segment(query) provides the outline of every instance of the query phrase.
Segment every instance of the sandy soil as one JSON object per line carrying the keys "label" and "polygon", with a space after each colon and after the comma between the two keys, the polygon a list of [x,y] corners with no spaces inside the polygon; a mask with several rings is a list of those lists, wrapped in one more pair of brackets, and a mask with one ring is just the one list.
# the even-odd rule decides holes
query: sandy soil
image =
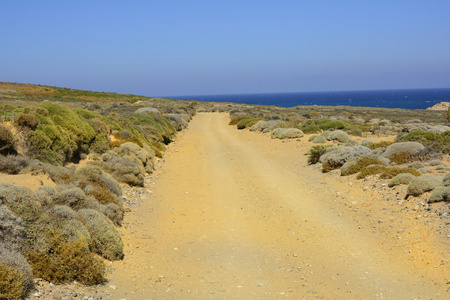
{"label": "sandy soil", "polygon": [[[273,140],[263,134],[238,130],[228,124],[228,114],[198,114],[168,151],[143,192],[138,192],[145,201],[133,206],[126,215],[122,230],[126,255],[124,260],[112,263],[109,281],[113,299],[295,299],[313,298],[334,299],[367,299],[374,298],[397,299],[449,299],[450,276],[448,238],[442,235],[442,220],[435,218],[431,222],[420,209],[405,210],[408,204],[402,200],[404,196],[391,191],[384,185],[369,181],[355,181],[353,177],[340,177],[335,173],[322,174],[317,167],[307,165],[305,153],[311,146],[304,137],[301,141]],[[397,195],[394,199],[381,200],[386,193]]]}
{"label": "sandy soil", "polygon": [[57,186],[47,175],[40,174],[36,175],[29,174],[20,174],[14,175],[4,174],[0,174],[0,184],[9,184],[17,186],[21,186],[26,187],[33,190],[37,189],[40,185],[48,185]]}

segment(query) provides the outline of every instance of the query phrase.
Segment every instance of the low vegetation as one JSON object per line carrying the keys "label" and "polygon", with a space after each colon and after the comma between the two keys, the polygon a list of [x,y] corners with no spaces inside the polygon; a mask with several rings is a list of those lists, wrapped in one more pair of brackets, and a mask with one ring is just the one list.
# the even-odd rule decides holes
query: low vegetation
{"label": "low vegetation", "polygon": [[[121,226],[125,211],[122,199],[122,184],[143,186],[145,174],[153,172],[155,157],[162,157],[166,147],[174,138],[177,131],[185,127],[196,110],[189,102],[112,93],[102,93],[44,86],[0,83],[0,172],[8,174],[47,174],[57,186],[42,186],[35,190],[12,185],[0,184],[0,299],[23,299],[32,285],[32,275],[56,283],[75,281],[90,285],[105,282],[105,267],[103,260],[120,260],[123,256],[123,243],[117,227]],[[89,158],[88,164],[82,167],[69,165]]]}
{"label": "low vegetation", "polygon": [[319,162],[321,156],[325,153],[327,148],[331,146],[331,145],[326,146],[324,145],[316,145],[318,146],[313,146],[310,150],[308,156],[308,163],[311,164],[315,164]]}

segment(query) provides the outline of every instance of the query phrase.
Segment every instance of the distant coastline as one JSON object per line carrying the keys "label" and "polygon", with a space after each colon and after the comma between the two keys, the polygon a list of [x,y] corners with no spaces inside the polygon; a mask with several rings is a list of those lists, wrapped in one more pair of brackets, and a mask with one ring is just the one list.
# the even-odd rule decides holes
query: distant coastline
{"label": "distant coastline", "polygon": [[436,104],[431,107],[427,108],[429,110],[448,111],[446,110],[450,109],[450,102],[441,102]]}
{"label": "distant coastline", "polygon": [[391,90],[347,91],[323,92],[280,93],[254,94],[207,95],[174,96],[169,98],[187,100],[207,101],[216,102],[228,102],[249,104],[279,106],[286,107],[293,107],[299,105],[344,106],[355,106],[412,109],[426,109],[443,102],[450,102],[450,88],[438,88],[434,89],[413,89]]}

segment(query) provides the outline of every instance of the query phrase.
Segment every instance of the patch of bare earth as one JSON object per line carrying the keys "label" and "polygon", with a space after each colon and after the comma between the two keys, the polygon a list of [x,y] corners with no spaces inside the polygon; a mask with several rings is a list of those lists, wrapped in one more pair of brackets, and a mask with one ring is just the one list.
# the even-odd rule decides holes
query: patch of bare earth
{"label": "patch of bare earth", "polygon": [[0,174],[0,184],[9,184],[17,186],[23,186],[33,190],[37,189],[40,185],[50,185],[54,186],[56,185],[48,176],[43,174],[33,175],[29,173],[27,174],[20,174],[14,175],[4,174]]}
{"label": "patch of bare earth", "polygon": [[389,189],[384,181],[370,179],[358,181],[354,177],[340,177],[337,170],[323,175],[317,166],[308,166],[304,154],[311,146],[306,137],[298,141],[273,140],[262,134],[238,130],[228,124],[228,114],[198,114],[174,144],[170,145],[164,159],[159,161],[155,173],[146,180],[146,189],[127,189],[125,193],[126,203],[130,210],[126,215],[122,230],[125,247],[125,259],[112,263],[108,283],[113,299],[278,299],[282,298],[365,299],[375,298],[398,299],[448,299],[450,283],[448,221],[438,217],[438,210],[421,204],[421,198],[404,200],[404,187]]}

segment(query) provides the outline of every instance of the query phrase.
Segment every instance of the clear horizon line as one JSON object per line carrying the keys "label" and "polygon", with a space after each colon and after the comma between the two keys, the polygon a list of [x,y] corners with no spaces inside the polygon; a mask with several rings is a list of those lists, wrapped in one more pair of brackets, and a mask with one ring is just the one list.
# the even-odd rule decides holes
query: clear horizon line
{"label": "clear horizon line", "polygon": [[429,88],[400,88],[378,89],[367,89],[345,90],[324,90],[320,91],[318,90],[314,91],[294,92],[257,92],[253,93],[249,92],[241,93],[235,93],[213,94],[195,94],[187,95],[165,96],[148,96],[151,97],[161,98],[178,99],[175,97],[187,97],[210,96],[226,96],[231,95],[229,96],[238,95],[256,95],[279,94],[287,94],[310,93],[322,93],[331,92],[329,93],[336,92],[352,92],[375,91],[390,91],[413,90],[427,90],[438,89],[436,90],[443,89],[450,89],[450,87],[433,87]]}

